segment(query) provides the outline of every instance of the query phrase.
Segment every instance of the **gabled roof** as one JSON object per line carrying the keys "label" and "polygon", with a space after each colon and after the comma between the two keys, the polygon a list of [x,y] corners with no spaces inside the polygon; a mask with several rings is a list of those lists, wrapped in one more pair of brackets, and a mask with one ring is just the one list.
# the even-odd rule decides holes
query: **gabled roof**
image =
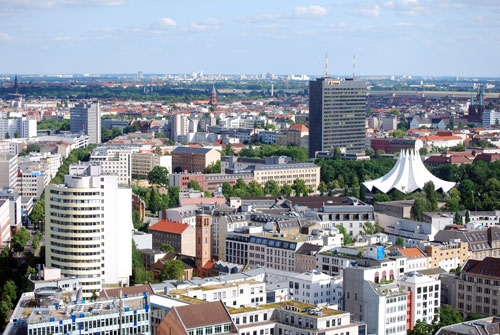
{"label": "gabled roof", "polygon": [[187,329],[227,323],[232,323],[232,320],[223,303],[220,301],[202,303],[183,306],[173,308]]}
{"label": "gabled roof", "polygon": [[472,274],[485,276],[497,278],[500,278],[500,258],[486,257],[482,261],[469,259],[464,266],[461,272],[462,273]]}
{"label": "gabled roof", "polygon": [[407,248],[403,249],[400,249],[399,252],[404,256],[411,260],[419,258],[425,258],[426,256],[420,249],[416,248]]}
{"label": "gabled roof", "polygon": [[294,130],[298,130],[302,132],[309,132],[309,129],[303,124],[296,124],[291,127],[288,129]]}
{"label": "gabled roof", "polygon": [[182,146],[184,147],[178,147],[173,150],[172,153],[175,154],[179,153],[184,154],[184,153],[191,154],[204,155],[208,153],[208,152],[212,150],[211,148],[201,148]]}
{"label": "gabled roof", "polygon": [[189,226],[189,224],[185,224],[168,220],[161,220],[152,226],[148,228],[148,230],[152,230],[159,231],[176,234],[182,234]]}

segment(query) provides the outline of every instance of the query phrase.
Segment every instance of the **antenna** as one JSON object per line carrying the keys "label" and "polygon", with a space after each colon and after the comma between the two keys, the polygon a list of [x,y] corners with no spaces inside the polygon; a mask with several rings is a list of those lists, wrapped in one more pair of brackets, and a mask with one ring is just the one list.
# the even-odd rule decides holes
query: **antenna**
{"label": "antenna", "polygon": [[355,67],[356,63],[355,58],[355,54],[353,54],[353,75],[352,77],[354,81],[355,75]]}
{"label": "antenna", "polygon": [[326,57],[325,70],[325,78],[329,77],[328,76],[328,53],[326,53]]}

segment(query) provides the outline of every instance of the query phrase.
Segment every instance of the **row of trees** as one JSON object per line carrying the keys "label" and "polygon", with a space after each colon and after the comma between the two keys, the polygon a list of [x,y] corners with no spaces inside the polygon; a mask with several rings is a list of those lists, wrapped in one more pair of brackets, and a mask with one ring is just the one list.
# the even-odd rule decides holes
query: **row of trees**
{"label": "row of trees", "polygon": [[177,186],[173,186],[169,187],[168,192],[164,193],[159,192],[158,188],[154,187],[149,188],[137,186],[133,186],[132,192],[140,197],[145,203],[147,209],[151,211],[152,214],[156,214],[158,211],[172,207],[177,207],[179,203],[179,196],[180,188]]}
{"label": "row of trees", "polygon": [[258,146],[250,146],[241,150],[239,154],[240,157],[256,157],[263,158],[273,156],[287,156],[291,157],[293,161],[300,162],[304,162],[308,161],[308,153],[306,149],[301,147],[289,145],[290,146],[284,147],[280,146],[276,144],[266,145],[265,144]]}
{"label": "row of trees", "polygon": [[229,182],[224,182],[222,185],[222,192],[225,197],[242,197],[253,196],[257,197],[269,195],[272,196],[291,196],[293,192],[297,196],[306,196],[313,191],[308,188],[304,180],[300,179],[296,179],[292,185],[285,184],[280,187],[275,180],[268,180],[263,187],[261,184],[254,180],[247,185],[244,180],[239,178],[233,187]]}

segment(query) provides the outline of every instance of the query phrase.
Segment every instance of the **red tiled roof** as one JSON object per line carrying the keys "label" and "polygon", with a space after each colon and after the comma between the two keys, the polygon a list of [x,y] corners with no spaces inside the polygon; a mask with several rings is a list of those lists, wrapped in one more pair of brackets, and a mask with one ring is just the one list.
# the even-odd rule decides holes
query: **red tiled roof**
{"label": "red tiled roof", "polygon": [[427,136],[423,139],[427,141],[438,140],[459,140],[463,139],[457,136],[452,135],[450,136]]}
{"label": "red tiled roof", "polygon": [[185,224],[168,220],[160,220],[155,224],[147,229],[150,230],[160,231],[164,232],[176,234],[182,234],[189,226],[189,224]]}
{"label": "red tiled roof", "polygon": [[297,130],[298,130],[302,132],[309,132],[309,129],[303,124],[296,124],[291,127],[290,128],[290,129]]}
{"label": "red tiled roof", "polygon": [[424,253],[417,248],[404,248],[406,249],[401,249],[399,250],[401,254],[409,259],[424,258],[426,257]]}
{"label": "red tiled roof", "polygon": [[469,259],[462,269],[462,273],[474,274],[476,275],[492,277],[496,278],[500,278],[500,258],[486,257],[482,261]]}

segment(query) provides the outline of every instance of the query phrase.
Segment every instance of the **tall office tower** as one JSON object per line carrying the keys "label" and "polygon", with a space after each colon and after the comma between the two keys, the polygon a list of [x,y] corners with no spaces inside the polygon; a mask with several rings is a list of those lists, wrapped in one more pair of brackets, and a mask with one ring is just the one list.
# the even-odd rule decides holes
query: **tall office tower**
{"label": "tall office tower", "polygon": [[133,227],[131,213],[131,188],[118,187],[118,175],[102,174],[100,166],[87,164],[70,166],[69,174],[65,176],[64,183],[59,185],[51,184],[46,187],[46,218],[45,222],[46,240],[46,266],[61,269],[61,273],[66,277],[76,277],[82,285],[84,297],[91,297],[93,292],[99,293],[102,288],[106,286],[127,285],[132,272],[131,255],[131,244]]}
{"label": "tall office tower", "polygon": [[70,109],[70,129],[71,133],[82,133],[89,136],[89,144],[99,144],[101,141],[101,116],[100,105],[97,101],[90,104],[88,103],[81,103]]}
{"label": "tall office tower", "polygon": [[17,155],[7,154],[0,154],[0,187],[6,187],[16,189],[18,185],[18,167],[19,169],[18,157]]}
{"label": "tall office tower", "polygon": [[339,80],[327,78],[319,78],[309,83],[309,119],[310,117],[309,155],[311,158],[315,157],[315,153],[319,151],[329,151],[337,147],[342,150],[343,148],[348,153],[364,153],[366,137],[365,130],[366,106],[366,82],[361,80],[353,80],[351,79]]}

